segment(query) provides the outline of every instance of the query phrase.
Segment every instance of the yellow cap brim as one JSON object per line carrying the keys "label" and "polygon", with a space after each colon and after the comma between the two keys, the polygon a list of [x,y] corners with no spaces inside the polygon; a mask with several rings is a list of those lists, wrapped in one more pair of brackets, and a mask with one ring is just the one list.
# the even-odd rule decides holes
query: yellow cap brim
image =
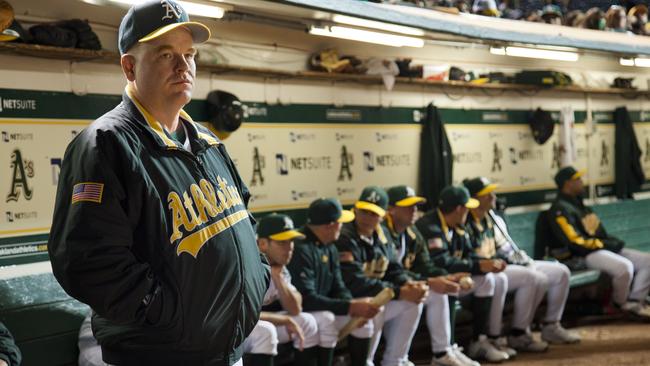
{"label": "yellow cap brim", "polygon": [[582,177],[587,172],[584,170],[578,170],[571,178],[571,180],[574,180]]}
{"label": "yellow cap brim", "polygon": [[347,223],[353,221],[355,217],[355,215],[352,211],[348,210],[342,210],[342,214],[340,218],[337,221],[337,222],[342,223]]}
{"label": "yellow cap brim", "polygon": [[465,205],[466,209],[467,208],[473,209],[479,207],[480,203],[479,201],[471,197]]}
{"label": "yellow cap brim", "polygon": [[211,34],[209,28],[201,23],[195,22],[182,22],[176,23],[169,24],[154,31],[145,36],[138,41],[141,43],[146,42],[154,39],[172,30],[182,26],[188,28],[192,35],[193,41],[195,43],[202,43],[206,41],[210,38]]}
{"label": "yellow cap brim", "polygon": [[490,183],[492,184],[489,184],[480,191],[475,195],[478,197],[489,194],[498,188],[499,185],[494,183]]}
{"label": "yellow cap brim", "polygon": [[409,197],[396,202],[395,205],[401,207],[409,207],[417,204],[424,203],[427,201],[424,197],[414,196],[413,197]]}
{"label": "yellow cap brim", "polygon": [[355,208],[369,211],[374,213],[380,216],[380,217],[384,217],[386,213],[384,209],[373,203],[368,202],[364,201],[357,201],[355,204]]}
{"label": "yellow cap brim", "polygon": [[269,238],[273,240],[280,241],[291,240],[297,238],[305,238],[305,235],[295,230],[288,230],[283,232],[269,236]]}

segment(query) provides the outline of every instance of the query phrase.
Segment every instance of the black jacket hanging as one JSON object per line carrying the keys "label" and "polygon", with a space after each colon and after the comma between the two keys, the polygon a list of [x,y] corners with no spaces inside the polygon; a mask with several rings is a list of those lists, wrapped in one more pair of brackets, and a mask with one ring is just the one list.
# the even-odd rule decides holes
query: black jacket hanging
{"label": "black jacket hanging", "polygon": [[423,123],[421,139],[420,164],[420,187],[422,194],[427,200],[427,206],[432,207],[437,206],[438,195],[443,188],[452,183],[452,177],[453,159],[452,150],[437,108],[432,103],[427,106],[427,113]]}
{"label": "black jacket hanging", "polygon": [[633,198],[632,194],[638,191],[645,180],[644,172],[640,160],[642,152],[639,146],[631,120],[626,107],[619,107],[614,111],[615,133],[615,193],[617,198],[622,199]]}

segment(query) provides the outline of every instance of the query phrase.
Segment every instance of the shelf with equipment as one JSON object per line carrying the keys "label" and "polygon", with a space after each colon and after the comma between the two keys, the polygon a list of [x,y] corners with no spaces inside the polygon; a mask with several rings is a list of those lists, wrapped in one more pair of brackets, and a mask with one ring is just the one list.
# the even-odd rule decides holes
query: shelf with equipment
{"label": "shelf with equipment", "polygon": [[[434,81],[417,78],[396,77],[396,85],[412,85],[444,90],[453,89],[459,90],[510,91],[525,93],[534,93],[544,91],[601,95],[617,95],[627,98],[633,98],[641,96],[650,97],[650,90],[623,89],[617,88],[602,88],[584,87],[576,85],[566,86],[544,87],[534,85],[491,83],[480,84],[460,81]],[[313,71],[287,71],[274,69],[224,64],[214,64],[202,63],[199,58],[197,69],[201,72],[209,72],[220,75],[230,75],[247,76],[276,79],[285,79],[342,82],[352,82],[367,85],[379,85],[383,84],[382,76],[359,74],[333,73]],[[0,42],[0,53],[4,53],[42,58],[66,60],[78,62],[96,62],[117,64],[119,60],[119,53],[104,50],[98,51],[7,42]]]}

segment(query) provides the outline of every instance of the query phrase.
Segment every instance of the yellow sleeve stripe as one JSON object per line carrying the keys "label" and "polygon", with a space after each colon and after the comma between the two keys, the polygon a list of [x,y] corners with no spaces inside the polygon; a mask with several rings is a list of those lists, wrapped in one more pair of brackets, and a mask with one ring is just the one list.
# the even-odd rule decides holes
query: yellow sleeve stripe
{"label": "yellow sleeve stripe", "polygon": [[576,232],[573,226],[569,224],[566,218],[562,216],[556,217],[556,221],[567,238],[573,243],[584,247],[588,249],[598,249],[603,248],[603,243],[598,239],[588,239],[586,240]]}

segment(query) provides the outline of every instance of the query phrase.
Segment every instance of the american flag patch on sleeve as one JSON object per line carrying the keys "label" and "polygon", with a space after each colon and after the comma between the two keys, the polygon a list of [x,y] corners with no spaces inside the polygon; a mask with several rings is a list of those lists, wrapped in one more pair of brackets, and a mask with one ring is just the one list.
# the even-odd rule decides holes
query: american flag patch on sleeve
{"label": "american flag patch on sleeve", "polygon": [[85,201],[99,203],[101,203],[103,191],[104,183],[85,182],[81,183],[75,184],[73,188],[71,204],[74,204],[78,202]]}

